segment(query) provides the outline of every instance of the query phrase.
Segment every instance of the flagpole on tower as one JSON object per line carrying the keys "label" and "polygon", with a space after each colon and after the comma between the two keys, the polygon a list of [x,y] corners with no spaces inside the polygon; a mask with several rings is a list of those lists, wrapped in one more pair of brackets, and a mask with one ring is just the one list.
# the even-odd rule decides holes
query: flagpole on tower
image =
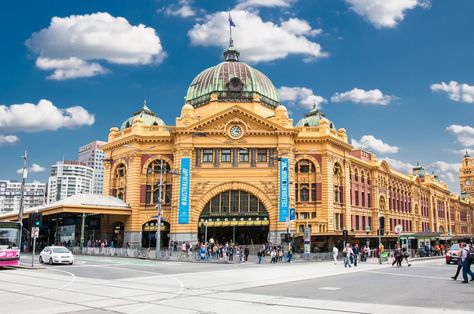
{"label": "flagpole on tower", "polygon": [[229,25],[229,47],[233,47],[232,32],[232,26],[233,22],[230,14],[230,10],[228,13]]}

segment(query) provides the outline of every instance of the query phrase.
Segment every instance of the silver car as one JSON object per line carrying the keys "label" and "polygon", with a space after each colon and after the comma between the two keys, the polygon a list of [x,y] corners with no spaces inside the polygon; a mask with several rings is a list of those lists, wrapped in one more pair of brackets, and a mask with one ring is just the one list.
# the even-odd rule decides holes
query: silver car
{"label": "silver car", "polygon": [[39,258],[39,263],[48,263],[51,265],[57,263],[73,265],[74,261],[74,257],[72,253],[65,247],[61,246],[47,246],[41,251]]}

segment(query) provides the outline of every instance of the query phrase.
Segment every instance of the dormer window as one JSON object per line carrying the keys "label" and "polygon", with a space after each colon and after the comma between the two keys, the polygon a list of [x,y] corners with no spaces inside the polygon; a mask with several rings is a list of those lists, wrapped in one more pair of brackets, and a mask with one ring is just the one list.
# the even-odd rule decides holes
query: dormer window
{"label": "dormer window", "polygon": [[236,77],[234,77],[230,79],[227,85],[228,85],[229,92],[230,91],[234,92],[238,92],[242,91],[243,87],[243,85],[240,79]]}

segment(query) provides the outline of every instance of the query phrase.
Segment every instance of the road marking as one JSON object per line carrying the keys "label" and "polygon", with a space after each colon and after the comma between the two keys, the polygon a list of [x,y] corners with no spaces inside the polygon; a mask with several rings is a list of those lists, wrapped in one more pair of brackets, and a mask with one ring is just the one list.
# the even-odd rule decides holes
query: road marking
{"label": "road marking", "polygon": [[416,275],[405,274],[395,273],[384,272],[371,270],[367,270],[367,272],[379,274],[397,276],[412,277],[429,279],[446,280],[452,280],[451,278],[441,277],[430,276]]}
{"label": "road marking", "polygon": [[342,288],[336,287],[321,287],[317,289],[320,290],[327,290],[332,291],[339,290]]}

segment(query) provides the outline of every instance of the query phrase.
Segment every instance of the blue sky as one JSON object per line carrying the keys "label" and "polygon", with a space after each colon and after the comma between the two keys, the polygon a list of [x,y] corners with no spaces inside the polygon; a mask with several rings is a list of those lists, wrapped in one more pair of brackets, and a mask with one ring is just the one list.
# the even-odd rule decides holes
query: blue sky
{"label": "blue sky", "polygon": [[149,106],[168,124],[173,125],[183,103],[188,85],[200,71],[221,61],[228,36],[226,14],[229,9],[237,26],[233,29],[235,46],[240,50],[242,59],[268,75],[280,92],[283,104],[287,106],[295,122],[315,103],[339,128],[344,127],[355,144],[386,158],[395,167],[404,172],[418,162],[435,171],[454,191],[458,191],[457,170],[465,149],[474,149],[474,58],[474,41],[472,37],[474,2],[469,0],[448,1],[402,0],[349,0],[131,1],[4,1],[0,2],[0,39],[3,45],[0,54],[0,179],[21,179],[16,170],[22,165],[21,154],[27,148],[31,163],[37,165],[28,180],[47,181],[51,164],[63,158],[76,160],[78,147],[95,139],[106,140],[109,128],[119,125],[147,100]]}

